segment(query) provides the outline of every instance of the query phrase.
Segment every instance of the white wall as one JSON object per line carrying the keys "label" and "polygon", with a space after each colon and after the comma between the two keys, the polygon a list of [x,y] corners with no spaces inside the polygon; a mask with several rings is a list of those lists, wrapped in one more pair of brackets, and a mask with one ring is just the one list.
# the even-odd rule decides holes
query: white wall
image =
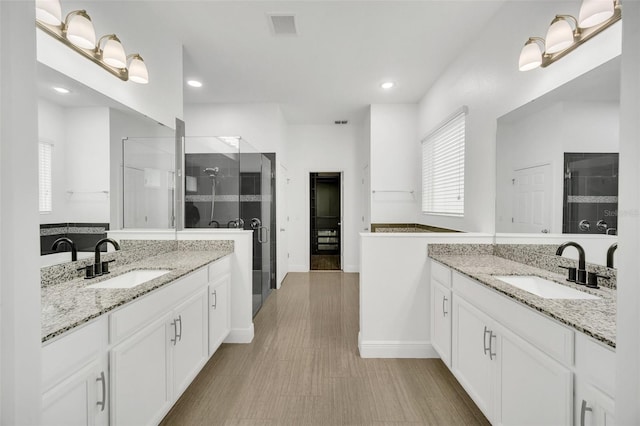
{"label": "white wall", "polygon": [[640,424],[640,335],[640,277],[640,270],[638,266],[638,254],[640,250],[640,177],[640,143],[640,79],[640,2],[624,2],[623,53],[622,57],[620,117],[621,126],[620,135],[619,224],[619,249],[617,253],[618,271],[617,339],[616,356],[617,369],[616,386],[616,423],[624,425]]}
{"label": "white wall", "polygon": [[109,196],[102,191],[109,191],[110,185],[109,118],[109,107],[84,107],[82,108],[67,108],[65,112],[66,124],[65,159],[65,186],[66,210],[65,215],[68,222],[89,222],[108,223],[110,218]]}
{"label": "white wall", "polygon": [[310,242],[309,238],[310,220],[309,174],[313,172],[342,172],[343,186],[343,195],[342,241],[344,263],[342,267],[345,272],[357,272],[359,268],[359,233],[361,228],[363,207],[361,164],[362,160],[359,156],[363,132],[360,126],[350,124],[346,125],[291,125],[288,130],[287,143],[289,182],[288,189],[288,217],[289,271],[302,272],[310,271]]}
{"label": "white wall", "polygon": [[[149,72],[149,83],[145,85],[122,81],[89,60],[42,31],[37,29],[37,55],[38,61],[135,110],[171,127],[175,125],[175,117],[182,118],[183,112],[182,46],[180,41],[172,37],[152,19],[140,12],[141,8],[128,4],[127,13],[122,13],[122,5],[118,2],[63,2],[63,16],[71,10],[86,9],[90,16],[98,35],[116,33],[122,42],[127,53],[141,53]],[[140,22],[144,22],[144,31],[139,30]]]}
{"label": "white wall", "polygon": [[360,273],[360,328],[358,342],[361,358],[422,358],[439,357],[431,346],[430,325],[430,267],[427,255],[428,245],[438,243],[463,243],[492,244],[493,236],[489,234],[452,233],[447,234],[421,233],[360,233],[360,263],[362,269]]}
{"label": "white wall", "polygon": [[420,102],[419,115],[419,134],[422,138],[443,120],[463,105],[468,105],[465,162],[465,218],[458,218],[430,215],[421,215],[421,223],[461,230],[481,232],[493,232],[495,223],[494,215],[495,193],[495,147],[497,118],[603,63],[620,54],[621,25],[617,24],[582,46],[561,60],[544,69],[538,69],[524,73],[518,71],[517,63],[521,47],[530,36],[543,36],[550,21],[556,13],[577,13],[579,8],[578,2],[507,1],[483,32],[470,41],[469,47],[451,64],[434,84]]}
{"label": "white wall", "polygon": [[41,401],[41,352],[39,251],[37,115],[34,20],[34,1],[0,2],[0,425],[40,425]]}
{"label": "white wall", "polygon": [[372,223],[416,223],[418,219],[417,213],[420,209],[421,173],[421,148],[417,132],[418,116],[418,104],[391,104],[383,105],[377,104],[370,107],[370,173],[371,197],[370,215]]}
{"label": "white wall", "polygon": [[289,269],[289,263],[286,255],[288,242],[287,204],[288,194],[282,194],[288,187],[287,176],[289,168],[288,161],[288,152],[286,148],[286,123],[279,105],[275,104],[191,104],[185,106],[185,122],[187,139],[191,137],[218,136],[240,136],[259,152],[276,153],[276,228],[278,232],[277,239],[277,267],[278,273],[277,282],[278,288]]}
{"label": "white wall", "polygon": [[619,152],[619,102],[573,102],[559,102],[514,121],[499,121],[497,132],[497,191],[496,232],[516,232],[511,221],[514,207],[512,178],[515,170],[550,163],[552,171],[552,194],[551,233],[562,233],[563,208],[564,152]]}

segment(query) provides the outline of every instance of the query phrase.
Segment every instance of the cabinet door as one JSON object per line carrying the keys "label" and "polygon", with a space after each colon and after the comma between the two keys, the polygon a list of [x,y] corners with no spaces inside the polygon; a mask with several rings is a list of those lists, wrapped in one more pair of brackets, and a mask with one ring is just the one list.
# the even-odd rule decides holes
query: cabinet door
{"label": "cabinet door", "polygon": [[505,425],[571,425],[573,392],[571,371],[517,336],[504,328],[498,328],[496,332],[498,336],[496,348],[497,355],[493,358],[498,364],[496,422]]}
{"label": "cabinet door", "polygon": [[42,424],[46,426],[58,425],[63,426],[86,425],[108,425],[108,410],[106,406],[107,398],[107,388],[106,378],[107,369],[105,363],[95,360],[47,392],[43,396]]}
{"label": "cabinet door", "polygon": [[490,356],[491,352],[495,347],[495,339],[491,329],[493,323],[487,316],[461,298],[456,296],[453,301],[452,308],[452,372],[488,419],[493,421],[493,391],[495,372],[493,363]]}
{"label": "cabinet door", "polygon": [[230,332],[230,275],[228,274],[213,282],[209,287],[209,356],[212,356]]}
{"label": "cabinet door", "polygon": [[431,338],[433,347],[438,353],[445,364],[449,367],[451,366],[451,291],[440,284],[436,280],[431,280],[431,299],[432,303],[431,310]]}
{"label": "cabinet door", "polygon": [[576,391],[576,418],[574,422],[575,426],[613,426],[615,423],[614,413],[615,408],[613,399],[603,392],[594,386],[589,385]]}
{"label": "cabinet door", "polygon": [[204,287],[174,310],[170,331],[173,341],[168,341],[173,351],[173,398],[177,399],[188,386],[206,362],[208,358],[208,346],[207,325],[208,321],[207,296],[207,288]]}
{"label": "cabinet door", "polygon": [[111,417],[113,425],[146,425],[159,423],[171,406],[169,381],[170,355],[167,342],[172,334],[169,329],[169,324],[173,316],[169,313],[113,348],[111,352]]}

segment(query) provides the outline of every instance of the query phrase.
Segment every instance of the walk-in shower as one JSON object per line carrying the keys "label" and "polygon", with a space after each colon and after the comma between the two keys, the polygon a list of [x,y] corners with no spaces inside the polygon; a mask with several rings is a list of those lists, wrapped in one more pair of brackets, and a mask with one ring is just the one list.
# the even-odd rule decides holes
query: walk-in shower
{"label": "walk-in shower", "polygon": [[252,279],[253,285],[253,313],[256,314],[275,285],[276,270],[275,181],[275,154],[267,154],[259,152],[238,137],[186,137],[185,145],[185,228],[232,228],[253,231],[252,243],[253,249]]}

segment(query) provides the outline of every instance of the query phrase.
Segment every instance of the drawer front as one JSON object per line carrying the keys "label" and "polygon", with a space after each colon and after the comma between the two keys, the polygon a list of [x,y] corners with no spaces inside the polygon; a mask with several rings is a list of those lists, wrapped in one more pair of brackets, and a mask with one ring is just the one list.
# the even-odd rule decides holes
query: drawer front
{"label": "drawer front", "polygon": [[220,277],[229,273],[231,268],[231,257],[232,256],[228,255],[212,263],[208,267],[208,281],[213,282],[217,281]]}
{"label": "drawer front", "polygon": [[448,288],[452,287],[451,286],[451,269],[433,260],[431,260],[431,278],[436,281]]}
{"label": "drawer front", "polygon": [[86,365],[103,355],[108,343],[108,324],[106,316],[102,316],[82,326],[77,328],[63,336],[44,345],[42,349],[42,362],[43,392],[48,390]]}
{"label": "drawer front", "polygon": [[572,366],[574,359],[574,338],[575,334],[573,330],[506,296],[498,293],[475,281],[457,272],[453,272],[452,282],[454,293],[463,297],[507,328],[542,351],[566,366]]}
{"label": "drawer front", "polygon": [[208,275],[207,266],[198,270],[167,285],[163,288],[151,293],[116,311],[109,315],[109,331],[110,343],[114,344],[170,311],[181,300],[189,296],[199,289],[206,286],[208,281]]}

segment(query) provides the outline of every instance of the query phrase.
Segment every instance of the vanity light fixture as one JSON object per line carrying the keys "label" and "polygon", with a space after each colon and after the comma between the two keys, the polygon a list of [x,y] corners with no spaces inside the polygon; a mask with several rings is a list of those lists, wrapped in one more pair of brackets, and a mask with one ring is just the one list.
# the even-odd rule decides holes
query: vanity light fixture
{"label": "vanity light fixture", "polygon": [[128,69],[129,79],[137,83],[142,84],[147,84],[149,80],[148,77],[148,71],[143,59],[137,52],[136,54],[132,54],[126,57],[129,61],[128,65]]}
{"label": "vanity light fixture", "polygon": [[75,10],[67,14],[64,20],[62,20],[60,0],[36,0],[36,26],[46,33],[97,64],[107,71],[124,81],[130,80],[142,84],[147,84],[149,80],[148,71],[142,57],[138,54],[126,55],[123,45],[115,34],[109,34],[99,38],[97,42],[95,32],[91,18],[85,10]]}
{"label": "vanity light fixture", "polygon": [[546,67],[565,56],[579,46],[617,22],[621,19],[621,9],[620,0],[583,0],[580,10],[578,19],[570,15],[556,15],[549,26],[546,36],[546,40],[538,37],[530,37],[522,48],[519,59],[519,71],[526,71],[541,67]]}

